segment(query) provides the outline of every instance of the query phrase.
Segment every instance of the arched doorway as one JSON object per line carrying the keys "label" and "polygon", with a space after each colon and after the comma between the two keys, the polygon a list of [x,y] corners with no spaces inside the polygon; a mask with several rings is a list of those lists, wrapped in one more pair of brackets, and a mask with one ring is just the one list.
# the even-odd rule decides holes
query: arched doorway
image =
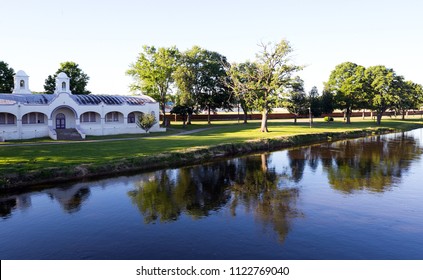
{"label": "arched doorway", "polygon": [[66,129],[75,128],[78,117],[75,111],[72,107],[66,106],[60,106],[53,110],[51,114],[51,118],[53,122],[53,127],[56,129]]}
{"label": "arched doorway", "polygon": [[56,116],[56,129],[65,129],[66,127],[66,118],[65,114],[62,113],[58,113]]}

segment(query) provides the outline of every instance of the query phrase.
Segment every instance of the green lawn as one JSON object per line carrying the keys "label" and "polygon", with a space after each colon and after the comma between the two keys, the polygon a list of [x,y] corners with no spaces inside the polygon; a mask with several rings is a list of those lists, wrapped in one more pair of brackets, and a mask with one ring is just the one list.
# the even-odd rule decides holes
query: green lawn
{"label": "green lawn", "polygon": [[[231,121],[217,122],[211,125],[199,122],[185,128],[180,124],[176,123],[165,133],[152,133],[148,135],[143,134],[100,137],[87,137],[91,141],[55,144],[43,143],[48,140],[25,141],[25,143],[31,142],[37,145],[25,145],[11,146],[17,142],[0,144],[0,177],[9,173],[19,174],[33,170],[39,170],[44,168],[66,166],[73,166],[81,164],[89,164],[100,165],[120,159],[150,155],[172,151],[181,150],[197,147],[205,147],[225,143],[241,142],[252,139],[269,138],[299,134],[310,134],[322,132],[337,132],[368,128],[377,128],[372,120],[362,120],[356,117],[349,126],[338,119],[330,123],[324,122],[320,119],[316,120],[311,129],[305,119],[294,125],[292,120],[275,120],[269,121],[269,133],[260,133],[258,129],[260,125],[260,121],[252,121],[246,125]],[[401,130],[407,130],[423,126],[423,120],[415,118],[403,121],[396,119],[384,119],[381,126]],[[177,135],[180,131],[206,129],[195,133],[184,135]]]}

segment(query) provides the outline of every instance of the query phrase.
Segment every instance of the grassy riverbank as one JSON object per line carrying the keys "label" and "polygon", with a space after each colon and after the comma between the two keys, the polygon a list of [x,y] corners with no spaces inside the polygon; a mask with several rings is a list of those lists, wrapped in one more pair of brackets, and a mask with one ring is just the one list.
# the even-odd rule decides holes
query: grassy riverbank
{"label": "grassy riverbank", "polygon": [[[296,135],[315,135],[323,133],[338,133],[350,131],[379,129],[372,120],[364,121],[358,118],[349,126],[340,121],[328,123],[319,120],[315,121],[311,129],[306,121],[293,125],[292,120],[274,121],[269,122],[269,133],[265,134],[258,132],[259,122],[251,122],[246,125],[235,122],[217,122],[210,126],[204,123],[196,123],[184,129],[180,124],[173,125],[166,133],[145,135],[125,135],[117,137],[89,137],[86,141],[69,143],[52,143],[46,140],[40,140],[6,143],[0,145],[0,186],[4,188],[41,181],[48,181],[57,177],[64,179],[102,174],[112,174],[127,170],[142,169],[146,167],[161,166],[178,162],[178,158],[169,158],[164,156],[176,153],[182,155],[190,151],[202,149],[206,150],[211,147],[227,144],[236,144],[239,148],[241,143],[253,140],[264,143],[270,139],[280,139],[272,142],[288,142],[292,140],[281,140],[281,138]],[[412,119],[404,121],[391,119],[383,120],[382,128],[397,130],[409,130],[414,128],[423,127],[422,119]],[[298,144],[313,142],[313,138],[302,137]],[[197,155],[196,157],[208,158],[211,156]],[[187,130],[189,134],[179,134]],[[317,142],[322,140],[316,137]],[[256,151],[255,147],[250,151]]]}

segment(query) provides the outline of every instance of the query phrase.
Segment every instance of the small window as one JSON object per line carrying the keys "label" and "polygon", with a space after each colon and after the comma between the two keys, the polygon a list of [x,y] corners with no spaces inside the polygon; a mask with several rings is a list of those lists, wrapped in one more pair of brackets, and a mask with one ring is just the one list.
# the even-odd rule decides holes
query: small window
{"label": "small window", "polygon": [[66,82],[62,82],[62,91],[65,91],[66,89]]}
{"label": "small window", "polygon": [[37,123],[44,123],[45,122],[44,118],[44,114],[40,113],[38,113],[37,119]]}
{"label": "small window", "polygon": [[135,113],[130,113],[128,116],[128,123],[135,123]]}
{"label": "small window", "polygon": [[4,113],[0,113],[0,124],[6,124],[6,116],[5,118],[6,114]]}
{"label": "small window", "polygon": [[96,113],[95,112],[91,112],[90,115],[90,122],[96,122]]}
{"label": "small window", "polygon": [[20,80],[20,88],[23,89],[25,88],[25,81],[24,80]]}
{"label": "small window", "polygon": [[89,122],[89,113],[84,113],[82,116],[82,120],[80,121],[85,122]]}
{"label": "small window", "polygon": [[36,122],[36,113],[30,113],[29,116],[29,123],[31,124],[35,124]]}
{"label": "small window", "polygon": [[11,114],[7,114],[7,123],[10,124],[15,124],[15,116]]}

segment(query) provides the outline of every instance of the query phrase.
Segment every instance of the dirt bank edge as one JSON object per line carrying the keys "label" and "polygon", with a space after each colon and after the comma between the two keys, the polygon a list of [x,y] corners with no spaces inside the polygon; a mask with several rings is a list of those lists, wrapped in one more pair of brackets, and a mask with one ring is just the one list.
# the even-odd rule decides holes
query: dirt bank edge
{"label": "dirt bank edge", "polygon": [[130,157],[117,160],[108,164],[99,166],[90,164],[83,164],[66,168],[48,168],[31,172],[24,174],[10,174],[0,178],[0,193],[5,193],[26,190],[33,186],[38,185],[72,181],[90,178],[98,178],[115,176],[130,172],[143,171],[203,163],[222,158],[271,151],[308,144],[358,138],[373,135],[378,135],[396,132],[393,128],[378,128],[376,129],[368,129],[340,132],[331,132],[312,134],[304,134],[272,138],[266,138],[236,143],[230,143],[213,146],[192,148],[173,152],[168,152],[155,155],[136,157]]}

